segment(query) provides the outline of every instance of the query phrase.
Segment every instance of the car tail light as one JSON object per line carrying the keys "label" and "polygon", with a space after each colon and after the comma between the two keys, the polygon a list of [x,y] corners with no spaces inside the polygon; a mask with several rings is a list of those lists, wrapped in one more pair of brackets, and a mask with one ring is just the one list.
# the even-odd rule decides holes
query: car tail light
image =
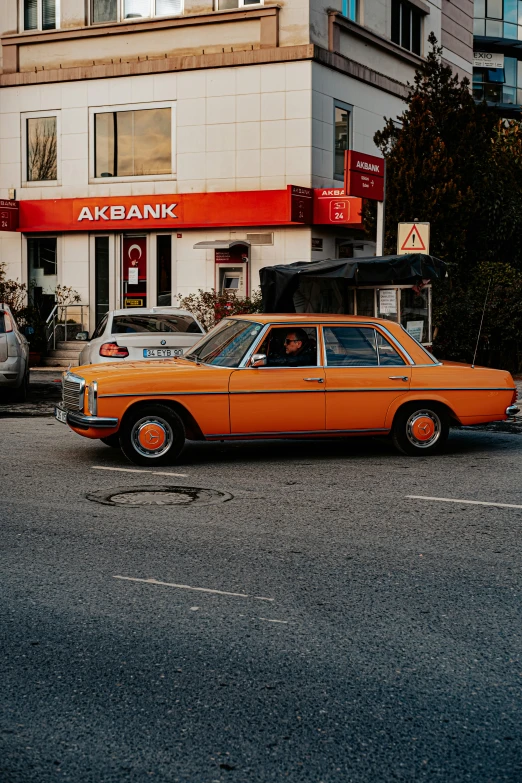
{"label": "car tail light", "polygon": [[4,312],[4,316],[5,332],[8,333],[13,332],[13,325],[12,320],[10,316],[7,312]]}
{"label": "car tail light", "polygon": [[104,357],[123,358],[129,356],[128,348],[120,346],[116,343],[105,343],[100,347],[99,354]]}

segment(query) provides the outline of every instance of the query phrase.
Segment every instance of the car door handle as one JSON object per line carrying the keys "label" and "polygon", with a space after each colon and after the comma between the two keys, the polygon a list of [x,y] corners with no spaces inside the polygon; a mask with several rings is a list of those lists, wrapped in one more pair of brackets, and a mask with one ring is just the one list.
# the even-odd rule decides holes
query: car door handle
{"label": "car door handle", "polygon": [[404,382],[408,382],[409,378],[408,376],[389,376],[389,379],[394,380],[401,380]]}
{"label": "car door handle", "polygon": [[313,382],[324,383],[324,378],[320,377],[307,377],[309,378],[305,378],[302,380],[309,382]]}

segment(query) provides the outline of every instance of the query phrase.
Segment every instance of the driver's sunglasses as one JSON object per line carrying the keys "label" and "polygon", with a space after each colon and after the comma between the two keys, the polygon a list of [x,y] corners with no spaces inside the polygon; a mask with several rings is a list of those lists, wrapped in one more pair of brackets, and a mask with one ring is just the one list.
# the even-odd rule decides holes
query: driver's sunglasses
{"label": "driver's sunglasses", "polygon": [[286,338],[284,342],[285,345],[290,343],[293,342],[297,342],[300,340],[296,339],[290,339]]}

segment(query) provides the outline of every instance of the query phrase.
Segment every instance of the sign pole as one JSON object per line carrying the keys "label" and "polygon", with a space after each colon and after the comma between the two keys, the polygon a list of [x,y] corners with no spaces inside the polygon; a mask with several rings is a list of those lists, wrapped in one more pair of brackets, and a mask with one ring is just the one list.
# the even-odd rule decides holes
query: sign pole
{"label": "sign pole", "polygon": [[384,187],[383,200],[377,202],[377,215],[376,238],[376,256],[382,256],[384,252],[385,230],[385,217],[386,195],[386,164],[384,160]]}

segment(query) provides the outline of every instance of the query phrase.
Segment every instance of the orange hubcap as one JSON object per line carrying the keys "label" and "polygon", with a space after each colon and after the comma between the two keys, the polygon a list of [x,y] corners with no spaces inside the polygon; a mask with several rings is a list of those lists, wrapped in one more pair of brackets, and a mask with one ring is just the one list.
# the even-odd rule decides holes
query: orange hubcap
{"label": "orange hubcap", "polygon": [[415,421],[412,428],[412,435],[419,441],[427,441],[432,438],[435,432],[435,425],[432,419],[426,416],[422,416]]}
{"label": "orange hubcap", "polygon": [[148,423],[140,429],[138,439],[140,444],[143,449],[151,451],[156,451],[162,448],[165,444],[166,436],[164,429],[156,423]]}

